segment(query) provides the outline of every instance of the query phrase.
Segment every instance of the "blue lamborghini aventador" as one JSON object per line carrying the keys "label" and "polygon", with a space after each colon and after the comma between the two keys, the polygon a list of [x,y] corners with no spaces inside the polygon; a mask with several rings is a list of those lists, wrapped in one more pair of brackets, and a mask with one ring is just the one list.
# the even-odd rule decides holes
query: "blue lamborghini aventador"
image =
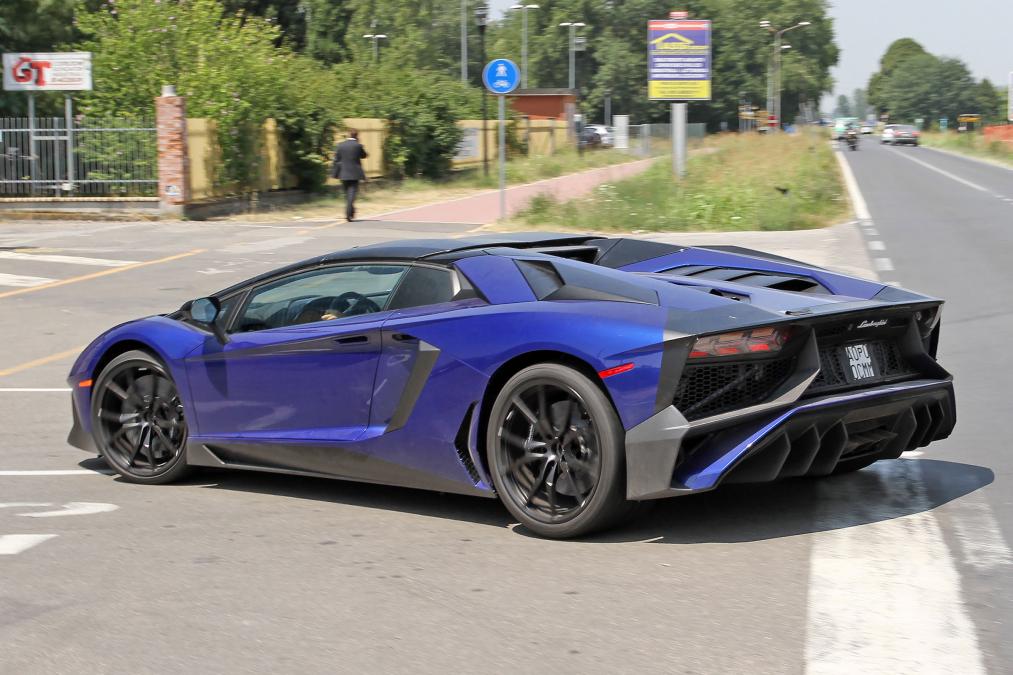
{"label": "blue lamborghini aventador", "polygon": [[188,303],[174,313],[143,318],[109,330],[85,349],[71,370],[74,422],[70,443],[100,455],[124,480],[163,484],[203,466],[324,476],[497,498],[528,529],[548,537],[573,537],[618,523],[643,501],[709,490],[726,483],[823,476],[853,471],[949,436],[956,420],[951,377],[936,361],[941,300],[763,253],[732,247],[683,247],[636,239],[531,233],[388,243],[327,254],[265,274]]}

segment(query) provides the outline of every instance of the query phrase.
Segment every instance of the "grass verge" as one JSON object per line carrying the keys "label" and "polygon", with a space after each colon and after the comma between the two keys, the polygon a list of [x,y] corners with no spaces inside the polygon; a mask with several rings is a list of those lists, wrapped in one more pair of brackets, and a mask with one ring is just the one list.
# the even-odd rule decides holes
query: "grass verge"
{"label": "grass verge", "polygon": [[989,141],[980,133],[930,132],[922,132],[921,141],[924,145],[952,151],[971,156],[998,161],[1013,166],[1013,144],[1001,141]]}
{"label": "grass verge", "polygon": [[708,139],[704,145],[714,149],[689,159],[687,178],[674,182],[668,161],[660,161],[642,174],[614,183],[600,185],[589,199],[560,202],[548,197],[537,197],[518,219],[521,225],[597,231],[694,231],[793,230],[823,227],[846,219],[849,209],[839,169],[830,146],[819,134],[806,134],[770,136],[728,134]]}

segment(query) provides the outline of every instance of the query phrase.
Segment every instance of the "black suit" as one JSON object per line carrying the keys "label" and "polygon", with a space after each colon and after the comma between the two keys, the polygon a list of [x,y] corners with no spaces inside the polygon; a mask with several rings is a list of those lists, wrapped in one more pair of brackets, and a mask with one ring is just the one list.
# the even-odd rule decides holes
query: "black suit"
{"label": "black suit", "polygon": [[346,218],[351,221],[355,215],[354,201],[357,195],[359,183],[366,178],[360,161],[368,156],[367,152],[361,143],[354,139],[349,138],[336,145],[331,171],[331,176],[340,180],[344,187],[346,202]]}

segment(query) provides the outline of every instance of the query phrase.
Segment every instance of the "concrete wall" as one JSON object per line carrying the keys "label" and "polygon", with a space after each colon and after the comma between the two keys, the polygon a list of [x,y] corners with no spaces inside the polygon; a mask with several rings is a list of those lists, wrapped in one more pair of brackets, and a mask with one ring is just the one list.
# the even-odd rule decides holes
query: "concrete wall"
{"label": "concrete wall", "polygon": [[[198,201],[235,194],[240,191],[237,185],[221,182],[219,174],[222,159],[218,136],[217,124],[212,120],[201,118],[186,119],[189,155],[189,183],[191,200]],[[296,180],[286,169],[285,147],[276,121],[270,118],[260,127],[257,140],[259,151],[258,172],[251,187],[255,191],[268,191],[296,188]]]}
{"label": "concrete wall", "polygon": [[529,156],[544,156],[551,155],[566,147],[569,142],[568,133],[568,125],[564,120],[548,119],[529,119],[519,124],[518,131],[527,142]]}

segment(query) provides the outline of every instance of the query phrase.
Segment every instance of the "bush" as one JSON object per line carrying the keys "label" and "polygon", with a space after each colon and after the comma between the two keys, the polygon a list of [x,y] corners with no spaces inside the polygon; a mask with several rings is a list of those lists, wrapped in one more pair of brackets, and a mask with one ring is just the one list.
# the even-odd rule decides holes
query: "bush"
{"label": "bush", "polygon": [[217,122],[223,162],[214,180],[220,185],[235,185],[241,189],[249,187],[257,175],[260,156],[254,132],[267,118],[276,118],[288,145],[288,169],[298,177],[301,188],[321,185],[326,176],[326,156],[333,133],[340,119],[338,79],[325,67],[278,44],[279,29],[269,21],[255,16],[227,15],[220,0],[112,0],[89,12],[89,2],[79,0],[76,7],[77,27],[85,39],[74,47],[93,52],[95,90],[81,97],[80,111],[91,116],[147,116],[163,84],[175,84],[179,94],[187,97],[188,116],[209,118]]}
{"label": "bush", "polygon": [[417,176],[436,178],[448,173],[462,135],[456,120],[479,117],[480,113],[480,93],[456,80],[439,74],[416,69],[410,70],[396,66],[349,63],[335,67],[347,95],[345,101],[348,116],[387,119],[389,125],[384,150],[387,174],[393,177]]}

